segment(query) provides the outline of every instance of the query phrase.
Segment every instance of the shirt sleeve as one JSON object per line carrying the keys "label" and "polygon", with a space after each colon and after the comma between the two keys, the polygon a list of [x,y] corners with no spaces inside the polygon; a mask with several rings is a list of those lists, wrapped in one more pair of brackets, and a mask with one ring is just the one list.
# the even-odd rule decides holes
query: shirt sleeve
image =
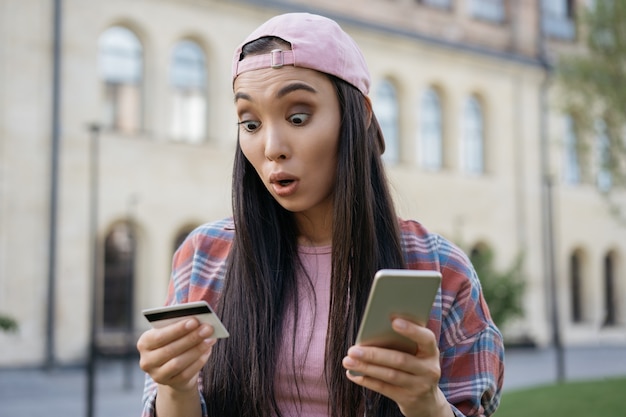
{"label": "shirt sleeve", "polygon": [[[221,278],[223,274],[224,262],[229,249],[230,239],[212,236],[223,228],[208,225],[199,228],[192,232],[178,249],[174,255],[172,263],[172,272],[165,305],[179,304],[190,301],[205,300],[211,303],[215,301],[221,290]],[[155,405],[157,390],[157,385],[150,376],[146,374],[142,401],[143,405],[142,417],[156,417]],[[208,417],[207,407],[202,392],[202,378],[198,377],[198,383],[203,417]]]}
{"label": "shirt sleeve", "polygon": [[440,382],[440,387],[453,407],[456,416],[491,416],[499,406],[503,377],[503,353],[501,335],[494,327],[489,326],[483,331],[463,343],[442,352],[442,378]]}
{"label": "shirt sleeve", "polygon": [[[157,391],[157,385],[150,376],[146,374],[143,395],[143,408],[142,412],[141,417],[156,417],[156,407],[155,407]],[[201,391],[202,382],[202,378],[198,378],[198,388],[200,392],[201,409],[202,413],[202,417],[208,417],[208,413],[205,401]]]}
{"label": "shirt sleeve", "polygon": [[440,266],[443,275],[442,288],[442,308],[440,342],[441,370],[440,388],[452,406],[456,416],[489,416],[495,412],[500,402],[504,370],[504,351],[502,335],[492,320],[481,290],[480,282],[470,261],[462,251],[444,240],[439,246]]}

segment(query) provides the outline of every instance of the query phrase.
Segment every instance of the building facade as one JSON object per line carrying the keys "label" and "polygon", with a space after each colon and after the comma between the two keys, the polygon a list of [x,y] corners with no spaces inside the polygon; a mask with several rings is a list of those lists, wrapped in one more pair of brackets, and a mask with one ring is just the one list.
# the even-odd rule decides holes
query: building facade
{"label": "building facade", "polygon": [[[133,345],[137,334],[147,327],[139,311],[162,303],[166,294],[171,257],[180,240],[196,225],[230,215],[230,174],[236,134],[230,65],[234,48],[250,31],[272,15],[288,11],[317,12],[336,19],[359,43],[369,64],[373,82],[370,97],[387,139],[385,158],[400,215],[416,219],[469,250],[482,246],[495,250],[497,267],[505,269],[522,253],[525,281],[524,316],[503,330],[510,340],[529,340],[539,345],[550,344],[555,316],[563,342],[569,345],[596,343],[626,343],[626,228],[611,215],[595,184],[607,175],[599,168],[583,176],[572,144],[572,120],[557,109],[558,91],[548,68],[558,54],[581,47],[573,16],[584,2],[524,0],[356,0],[348,2],[291,0],[287,1],[165,0],[0,0],[0,313],[17,319],[20,327],[17,333],[0,333],[0,366],[81,362],[86,357],[93,321],[98,346],[114,352]],[[625,207],[623,189],[614,194]]]}

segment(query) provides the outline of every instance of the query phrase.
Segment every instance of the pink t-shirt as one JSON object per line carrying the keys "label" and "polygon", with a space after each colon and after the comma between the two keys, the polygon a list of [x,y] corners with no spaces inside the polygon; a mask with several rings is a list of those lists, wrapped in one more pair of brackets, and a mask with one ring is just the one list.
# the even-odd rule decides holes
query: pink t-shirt
{"label": "pink t-shirt", "polygon": [[325,343],[329,313],[331,265],[331,246],[316,247],[300,246],[299,253],[302,264],[312,284],[309,284],[307,277],[300,272],[298,277],[299,310],[294,342],[292,332],[295,316],[294,311],[288,311],[285,317],[285,336],[282,342],[275,389],[278,404],[283,415],[309,417],[328,416],[328,392],[324,377],[325,353]]}

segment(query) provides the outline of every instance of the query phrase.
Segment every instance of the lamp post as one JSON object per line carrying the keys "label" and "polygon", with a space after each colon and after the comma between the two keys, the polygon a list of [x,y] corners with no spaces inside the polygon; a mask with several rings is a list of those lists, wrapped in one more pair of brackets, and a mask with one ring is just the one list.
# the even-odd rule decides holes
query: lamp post
{"label": "lamp post", "polygon": [[59,190],[59,160],[61,133],[61,119],[60,115],[61,105],[61,78],[62,44],[62,0],[54,0],[53,12],[52,55],[53,68],[52,73],[52,104],[51,155],[50,190],[49,232],[48,251],[48,268],[47,291],[46,321],[45,358],[45,367],[50,370],[56,363],[55,349],[56,286],[57,250],[57,226]]}
{"label": "lamp post", "polygon": [[549,132],[549,112],[548,95],[553,75],[553,69],[546,56],[542,35],[541,38],[541,54],[540,58],[545,70],[545,78],[541,85],[539,94],[540,126],[540,162],[542,194],[542,221],[544,256],[544,272],[548,282],[548,291],[549,317],[552,333],[551,338],[556,357],[556,382],[563,382],[565,378],[565,370],[564,349],[561,337],[557,275],[555,248],[554,213],[553,202],[554,192],[553,175],[551,171]]}
{"label": "lamp post", "polygon": [[136,365],[135,362],[130,360],[132,350],[135,344],[134,313],[134,299],[135,293],[134,289],[135,273],[136,269],[135,267],[137,244],[137,235],[134,211],[139,199],[135,192],[128,197],[128,211],[127,215],[128,221],[128,231],[130,243],[130,250],[128,260],[128,273],[126,279],[126,294],[127,298],[126,309],[126,322],[125,349],[124,384],[124,388],[128,390],[132,389],[132,375]]}
{"label": "lamp post", "polygon": [[96,123],[89,124],[90,140],[90,197],[89,236],[92,247],[91,268],[90,326],[88,355],[87,364],[86,417],[92,417],[94,414],[95,392],[95,381],[97,354],[96,338],[97,320],[97,308],[99,277],[99,265],[98,222],[99,190],[99,141],[101,126]]}

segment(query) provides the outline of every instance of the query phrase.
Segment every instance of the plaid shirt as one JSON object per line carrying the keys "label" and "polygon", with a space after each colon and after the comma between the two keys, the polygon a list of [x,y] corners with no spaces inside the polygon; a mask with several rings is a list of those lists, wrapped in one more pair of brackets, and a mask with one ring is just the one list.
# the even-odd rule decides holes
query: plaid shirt
{"label": "plaid shirt", "polygon": [[[457,416],[488,416],[495,412],[499,404],[504,374],[504,350],[501,334],[492,321],[481,291],[480,282],[467,256],[457,247],[440,236],[429,232],[418,222],[402,220],[400,224],[406,264],[408,269],[439,270],[442,274],[441,287],[435,301],[427,327],[434,333],[439,342],[441,373],[439,385]],[[186,240],[174,256],[172,277],[168,292],[167,305],[199,300],[205,300],[211,304],[216,303],[222,290],[226,267],[226,259],[230,249],[234,231],[232,219],[224,220],[200,226]],[[155,417],[156,383],[147,375],[143,398],[144,406],[142,417]],[[202,403],[203,416],[207,417],[205,403]]]}

